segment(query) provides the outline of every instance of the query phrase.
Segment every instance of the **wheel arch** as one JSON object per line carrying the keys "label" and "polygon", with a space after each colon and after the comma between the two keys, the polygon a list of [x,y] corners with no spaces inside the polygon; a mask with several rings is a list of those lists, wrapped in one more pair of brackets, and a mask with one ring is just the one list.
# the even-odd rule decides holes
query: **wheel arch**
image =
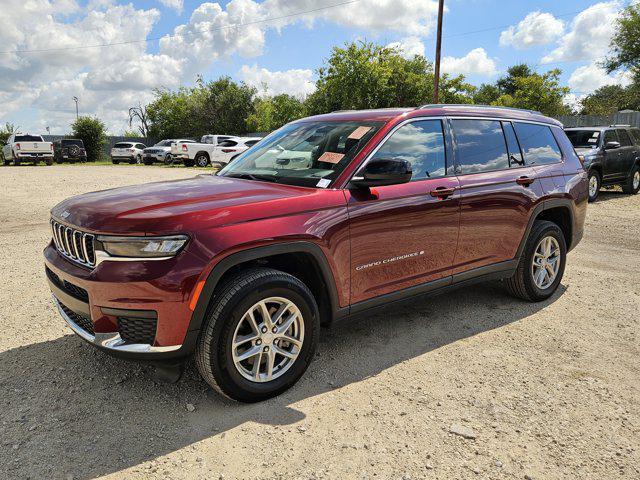
{"label": "wheel arch", "polygon": [[200,150],[195,154],[194,159],[201,155],[203,155],[207,157],[210,161],[210,155],[207,151],[203,150]]}
{"label": "wheel arch", "polygon": [[534,224],[538,220],[546,220],[555,223],[562,230],[567,246],[567,251],[571,250],[574,245],[574,216],[571,199],[551,199],[546,200],[535,208],[529,220],[528,225],[517,252],[516,258],[519,258],[522,254],[527,240]]}
{"label": "wheel arch", "polygon": [[216,264],[208,276],[202,289],[192,315],[189,330],[200,330],[210,305],[215,298],[216,289],[223,284],[229,278],[240,270],[257,266],[271,267],[285,272],[297,277],[307,285],[314,295],[319,308],[322,323],[329,323],[336,317],[339,307],[337,290],[332,270],[326,257],[319,246],[310,242],[297,241],[252,248],[229,255]]}

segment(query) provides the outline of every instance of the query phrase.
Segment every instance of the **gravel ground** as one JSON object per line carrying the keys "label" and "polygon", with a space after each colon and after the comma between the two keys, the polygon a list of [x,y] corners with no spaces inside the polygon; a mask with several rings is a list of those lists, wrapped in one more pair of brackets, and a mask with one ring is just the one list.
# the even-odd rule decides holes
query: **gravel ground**
{"label": "gravel ground", "polygon": [[44,276],[41,251],[49,239],[48,211],[58,201],[73,194],[121,185],[193,176],[198,171],[186,168],[57,166],[1,168],[0,254],[4,286],[0,294],[0,478],[225,478],[353,478],[640,479],[640,260],[640,198],[607,191],[589,209],[585,239],[570,255],[562,286],[554,297],[540,304],[523,303],[506,295],[498,285],[488,284],[405,305],[367,319],[325,331],[316,360],[298,385],[278,398],[252,406],[223,401],[202,382],[192,366],[178,384],[154,384],[149,367],[110,358],[74,337],[53,308]]}

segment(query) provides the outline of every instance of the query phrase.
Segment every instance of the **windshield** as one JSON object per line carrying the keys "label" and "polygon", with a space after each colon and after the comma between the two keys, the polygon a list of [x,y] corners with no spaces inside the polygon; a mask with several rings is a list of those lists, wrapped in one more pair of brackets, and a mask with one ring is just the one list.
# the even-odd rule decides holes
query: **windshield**
{"label": "windshield", "polygon": [[29,135],[17,135],[14,140],[16,142],[31,142],[29,141],[36,142],[42,142],[43,140],[41,136]]}
{"label": "windshield", "polygon": [[263,139],[260,143],[239,156],[217,174],[221,176],[235,177],[312,187],[327,187],[344,169],[381,126],[382,122],[340,122],[312,121],[288,124]]}
{"label": "windshield", "polygon": [[569,139],[575,148],[597,148],[601,132],[598,130],[567,130],[566,133]]}

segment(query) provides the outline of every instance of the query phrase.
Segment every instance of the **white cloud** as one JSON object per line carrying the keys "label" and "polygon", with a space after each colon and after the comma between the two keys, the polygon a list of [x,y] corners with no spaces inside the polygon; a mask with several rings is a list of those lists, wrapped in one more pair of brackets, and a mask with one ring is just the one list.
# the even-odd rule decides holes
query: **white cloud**
{"label": "white cloud", "polygon": [[596,64],[578,67],[571,75],[568,81],[568,84],[572,91],[582,94],[588,94],[605,85],[626,85],[630,84],[632,80],[631,75],[627,72],[619,72],[614,74],[608,75],[605,70],[600,67]]}
{"label": "white cloud", "polygon": [[403,38],[396,42],[392,42],[387,46],[389,47],[398,49],[405,58],[412,58],[416,55],[425,55],[425,47],[421,40],[421,38],[417,36],[411,36],[409,37]]}
{"label": "white cloud", "polygon": [[617,1],[598,3],[586,9],[577,15],[571,23],[570,31],[558,40],[558,47],[542,59],[542,63],[549,63],[565,61],[600,59],[607,53],[612,36],[614,31],[621,4]]}
{"label": "white cloud", "polygon": [[556,19],[552,14],[536,11],[530,13],[521,21],[515,26],[511,26],[500,34],[500,46],[512,46],[519,50],[523,50],[538,45],[544,45],[550,43],[560,36],[564,30],[564,23],[560,20]]}
{"label": "white cloud", "polygon": [[441,67],[443,72],[456,75],[461,74],[468,75],[491,76],[497,73],[495,61],[488,56],[486,51],[482,48],[475,48],[462,58],[448,57],[443,57]]}
{"label": "white cloud", "polygon": [[248,84],[255,87],[259,90],[259,94],[265,93],[271,96],[285,93],[299,98],[303,98],[312,93],[315,89],[312,70],[304,69],[295,69],[284,71],[271,71],[264,68],[260,68],[256,65],[250,66],[244,65],[240,71],[240,78]]}
{"label": "white cloud", "polygon": [[163,5],[167,7],[175,10],[176,12],[181,13],[183,10],[183,0],[159,0],[159,2]]}

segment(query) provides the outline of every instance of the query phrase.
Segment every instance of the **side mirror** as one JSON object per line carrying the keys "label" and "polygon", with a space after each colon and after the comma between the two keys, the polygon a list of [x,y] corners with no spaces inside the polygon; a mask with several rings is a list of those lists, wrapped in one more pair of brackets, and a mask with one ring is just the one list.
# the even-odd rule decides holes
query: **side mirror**
{"label": "side mirror", "polygon": [[604,147],[605,150],[611,150],[615,149],[620,148],[621,144],[619,142],[615,141],[609,141],[611,142],[607,142]]}
{"label": "side mirror", "polygon": [[407,160],[393,159],[377,159],[369,162],[365,166],[361,176],[356,176],[352,178],[351,182],[355,187],[364,188],[400,184],[410,182],[412,175],[412,170],[411,165]]}

